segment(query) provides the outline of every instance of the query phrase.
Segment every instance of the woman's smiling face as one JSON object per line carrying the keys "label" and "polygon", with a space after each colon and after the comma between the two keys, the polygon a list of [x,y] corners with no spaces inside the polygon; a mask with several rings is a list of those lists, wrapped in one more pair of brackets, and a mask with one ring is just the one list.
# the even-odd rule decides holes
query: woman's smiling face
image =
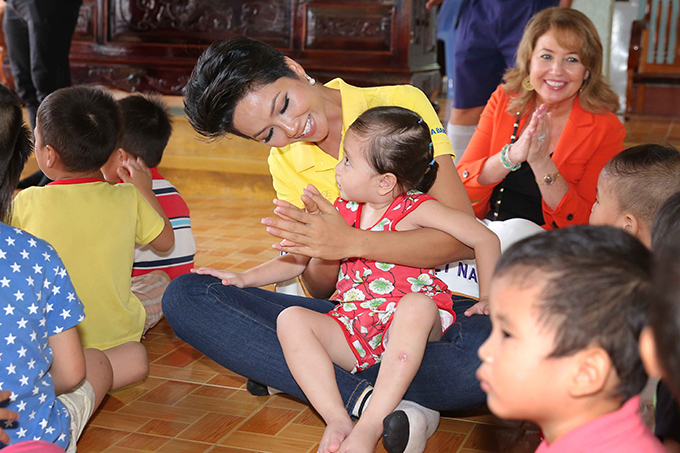
{"label": "woman's smiling face", "polygon": [[233,123],[236,130],[250,138],[274,147],[282,147],[294,142],[321,142],[328,136],[328,122],[322,98],[317,89],[306,80],[301,78],[282,77],[272,83],[256,87],[239,102],[234,110]]}
{"label": "woman's smiling face", "polygon": [[[589,77],[589,73],[581,61],[579,54],[576,50],[566,49],[559,44],[552,30],[549,30],[538,39],[533,51],[530,64],[530,80],[541,100],[549,106],[556,106],[564,102],[572,102],[585,80]],[[567,40],[570,42],[575,40]]]}

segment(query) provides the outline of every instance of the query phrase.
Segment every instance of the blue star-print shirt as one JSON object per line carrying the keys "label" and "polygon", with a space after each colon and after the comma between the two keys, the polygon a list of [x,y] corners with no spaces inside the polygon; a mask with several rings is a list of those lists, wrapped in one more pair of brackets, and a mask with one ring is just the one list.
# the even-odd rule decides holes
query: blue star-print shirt
{"label": "blue star-print shirt", "polygon": [[56,251],[46,242],[16,228],[0,223],[0,390],[11,390],[9,401],[0,402],[0,407],[5,407],[18,413],[20,420],[12,422],[1,420],[0,425],[10,437],[12,443],[29,440],[42,440],[55,443],[65,449],[69,443],[70,416],[64,404],[56,398],[52,379],[49,370],[52,363],[52,352],[48,342],[48,337],[75,326],[84,319],[83,305],[78,298],[64,266]]}

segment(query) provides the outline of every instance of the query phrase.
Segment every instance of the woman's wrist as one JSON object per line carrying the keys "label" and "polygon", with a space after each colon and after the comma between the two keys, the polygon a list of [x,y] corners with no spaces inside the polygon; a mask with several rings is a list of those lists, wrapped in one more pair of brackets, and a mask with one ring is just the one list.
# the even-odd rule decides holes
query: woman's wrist
{"label": "woman's wrist", "polygon": [[517,163],[514,162],[509,155],[513,144],[508,144],[504,146],[499,154],[501,163],[504,168],[510,171],[514,171],[518,170],[521,166],[521,162]]}
{"label": "woman's wrist", "polygon": [[520,165],[526,161],[526,153],[523,152],[526,151],[522,148],[524,144],[521,141],[513,143],[511,147],[507,151],[507,156],[510,161],[516,165]]}
{"label": "woman's wrist", "polygon": [[361,257],[365,258],[371,255],[370,240],[370,234],[371,232],[364,230],[353,228],[352,235],[346,243],[345,255],[345,259],[356,257]]}
{"label": "woman's wrist", "polygon": [[542,176],[545,174],[550,174],[558,172],[558,168],[552,159],[548,156],[547,158],[541,159],[535,161],[529,162],[534,173],[537,178]]}

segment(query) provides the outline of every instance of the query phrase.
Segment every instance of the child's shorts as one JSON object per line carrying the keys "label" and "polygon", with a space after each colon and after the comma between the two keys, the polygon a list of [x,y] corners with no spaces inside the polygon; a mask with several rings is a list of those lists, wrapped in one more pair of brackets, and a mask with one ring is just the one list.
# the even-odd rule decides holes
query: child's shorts
{"label": "child's shorts", "polygon": [[[334,309],[327,313],[340,324],[347,341],[356,359],[355,366],[352,373],[358,372],[380,362],[385,351],[384,336],[390,326],[398,304],[394,302],[375,303],[372,301],[358,302],[340,303]],[[439,311],[442,328],[442,333],[456,321],[450,293],[441,292],[435,296]]]}
{"label": "child's shorts", "polygon": [[77,442],[84,428],[94,411],[95,399],[95,395],[93,387],[85,378],[82,382],[68,392],[58,396],[58,398],[66,407],[69,413],[71,419],[70,426],[70,442],[66,450],[67,453],[76,452],[76,448]]}
{"label": "child's shorts", "polygon": [[142,336],[150,329],[156,325],[163,318],[162,307],[162,297],[170,281],[168,274],[162,271],[153,271],[153,272],[138,276],[132,277],[131,289],[141,302],[144,307],[146,314],[145,324]]}

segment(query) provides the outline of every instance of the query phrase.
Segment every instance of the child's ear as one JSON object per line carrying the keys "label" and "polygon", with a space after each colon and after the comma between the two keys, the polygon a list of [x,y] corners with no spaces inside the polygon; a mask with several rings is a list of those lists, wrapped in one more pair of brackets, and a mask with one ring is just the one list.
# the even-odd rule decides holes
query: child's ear
{"label": "child's ear", "polygon": [[640,225],[639,221],[636,216],[630,213],[626,213],[623,217],[622,222],[623,220],[623,229],[630,234],[637,238],[640,230]]}
{"label": "child's ear", "polygon": [[611,361],[606,351],[600,347],[590,347],[579,352],[572,358],[574,362],[573,374],[569,384],[569,394],[575,398],[584,397],[596,394],[606,389],[607,385],[610,380],[613,369]]}
{"label": "child's ear", "polygon": [[378,191],[381,196],[387,195],[393,191],[397,184],[397,179],[395,175],[391,173],[386,173],[379,176],[379,184]]}
{"label": "child's ear", "polygon": [[60,160],[59,154],[56,151],[51,145],[47,145],[45,146],[47,153],[46,151],[46,156],[45,163],[48,169],[49,168],[54,168],[54,167]]}
{"label": "child's ear", "polygon": [[642,331],[640,336],[639,343],[640,354],[647,374],[651,377],[661,378],[663,373],[663,369],[657,355],[656,341],[655,341],[652,329],[649,327],[645,327]]}
{"label": "child's ear", "polygon": [[124,150],[124,148],[119,148],[114,152],[117,152],[119,155],[119,160],[120,162],[124,162],[128,160],[130,158],[135,158],[131,154]]}

